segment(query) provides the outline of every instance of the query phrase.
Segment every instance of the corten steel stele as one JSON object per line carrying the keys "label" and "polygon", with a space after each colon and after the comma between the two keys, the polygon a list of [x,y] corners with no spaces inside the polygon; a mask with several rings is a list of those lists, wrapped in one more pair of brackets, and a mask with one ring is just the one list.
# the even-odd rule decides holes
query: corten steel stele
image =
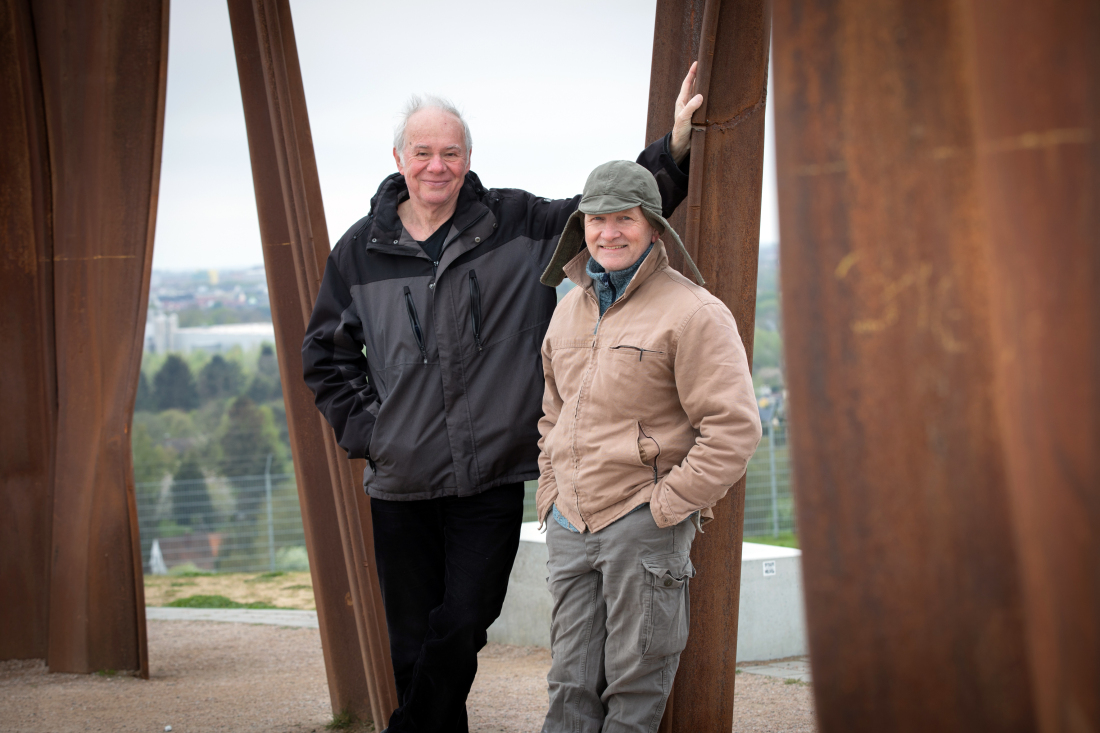
{"label": "corten steel stele", "polygon": [[850,2],[778,0],[774,28],[782,286],[796,492],[817,714],[821,731],[1098,731],[1100,687],[1100,485],[1097,394],[1100,263],[1097,136],[1100,8],[1088,0],[1043,3],[930,0],[918,4],[891,0]]}
{"label": "corten steel stele", "polygon": [[[301,348],[330,248],[288,0],[228,0],[245,116],[281,374],[302,375]],[[334,712],[347,710],[385,726],[397,702],[383,608],[374,560],[370,504],[360,485],[363,461],[349,462],[314,403],[313,397],[301,377],[284,381],[284,394],[331,699]]]}
{"label": "corten steel stele", "polygon": [[167,3],[132,0],[3,0],[0,5],[0,154],[3,160],[0,206],[3,218],[0,288],[4,302],[0,330],[8,354],[0,394],[0,615],[0,658],[45,658],[52,672],[89,672],[107,668],[148,672],[141,565],[129,431],[139,374],[151,262],[163,123],[167,52]]}
{"label": "corten steel stele", "polygon": [[[732,310],[751,365],[753,350],[770,24],[770,3],[752,0],[659,0],[656,12],[647,139],[650,143],[671,129],[673,108],[684,70],[698,60],[696,91],[704,95],[703,106],[694,114],[688,198],[669,223],[684,236],[685,244],[707,283],[706,287]],[[730,730],[733,719],[745,482],[743,477],[714,509],[716,520],[693,542],[692,559],[700,573],[691,583],[690,633],[660,730],[681,733]],[[682,269],[682,257],[669,253],[674,265]]]}

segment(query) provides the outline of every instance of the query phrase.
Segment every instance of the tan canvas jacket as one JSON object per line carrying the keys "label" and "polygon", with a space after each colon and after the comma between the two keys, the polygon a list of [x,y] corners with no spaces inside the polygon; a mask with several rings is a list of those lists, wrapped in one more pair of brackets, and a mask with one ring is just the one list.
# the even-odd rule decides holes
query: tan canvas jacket
{"label": "tan canvas jacket", "polygon": [[709,510],[744,473],[762,433],[746,355],[732,314],[720,300],[669,267],[663,243],[658,241],[622,295],[600,318],[597,298],[585,268],[590,255],[585,249],[565,266],[565,273],[579,286],[565,296],[555,310],[541,349],[546,383],[540,431],[540,480],[536,499],[539,519],[545,521],[552,504],[576,527],[596,532],[647,501],[658,527],[674,526],[697,510]]}

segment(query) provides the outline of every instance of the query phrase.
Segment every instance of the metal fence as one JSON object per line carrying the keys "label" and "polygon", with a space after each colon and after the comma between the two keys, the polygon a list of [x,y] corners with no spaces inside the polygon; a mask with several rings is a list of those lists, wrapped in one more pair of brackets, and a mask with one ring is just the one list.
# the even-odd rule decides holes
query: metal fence
{"label": "metal fence", "polygon": [[796,527],[786,426],[765,423],[763,436],[756,452],[749,463],[746,482],[744,533],[745,538],[770,536],[776,537],[795,533]]}
{"label": "metal fence", "polygon": [[[276,474],[177,481],[168,476],[162,481],[137,484],[137,506],[144,564],[148,572],[157,573],[181,566],[207,571],[253,572],[308,569],[303,528],[294,474]],[[745,539],[790,535],[796,531],[786,431],[783,426],[766,425],[759,448],[749,463],[747,474],[744,528]],[[524,521],[537,520],[534,501],[537,482],[528,481],[525,488]]]}
{"label": "metal fence", "polygon": [[179,481],[167,476],[164,481],[136,484],[138,516],[143,558],[148,573],[162,573],[179,566],[205,571],[248,572],[308,569],[303,527],[294,474],[270,474],[227,478],[223,477]]}

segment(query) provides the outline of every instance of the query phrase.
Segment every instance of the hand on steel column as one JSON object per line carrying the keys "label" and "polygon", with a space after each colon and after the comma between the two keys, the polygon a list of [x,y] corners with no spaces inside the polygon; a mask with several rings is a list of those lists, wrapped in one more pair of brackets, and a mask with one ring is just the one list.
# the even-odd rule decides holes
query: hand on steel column
{"label": "hand on steel column", "polygon": [[693,94],[697,71],[697,62],[693,62],[682,84],[680,92],[675,104],[674,122],[670,144],[670,151],[674,160],[678,164],[682,162],[690,150],[691,138],[691,120],[693,113],[702,106],[703,98],[702,94]]}

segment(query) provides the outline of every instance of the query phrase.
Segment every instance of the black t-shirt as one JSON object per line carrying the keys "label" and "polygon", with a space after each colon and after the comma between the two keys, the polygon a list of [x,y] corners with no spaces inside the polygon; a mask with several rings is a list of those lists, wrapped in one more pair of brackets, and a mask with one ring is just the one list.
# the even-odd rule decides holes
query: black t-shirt
{"label": "black t-shirt", "polygon": [[439,261],[446,237],[452,225],[453,219],[453,217],[443,224],[424,241],[418,242],[426,254],[435,262]]}

